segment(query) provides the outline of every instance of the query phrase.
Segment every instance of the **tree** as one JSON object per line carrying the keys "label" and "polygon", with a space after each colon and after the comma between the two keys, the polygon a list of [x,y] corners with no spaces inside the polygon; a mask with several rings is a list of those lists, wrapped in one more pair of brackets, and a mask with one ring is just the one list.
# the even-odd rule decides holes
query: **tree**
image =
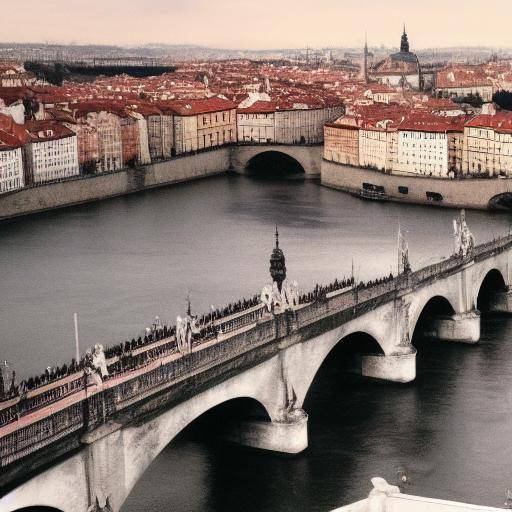
{"label": "tree", "polygon": [[493,95],[492,100],[496,104],[503,109],[507,110],[512,111],[512,92],[501,90],[503,91],[498,91]]}

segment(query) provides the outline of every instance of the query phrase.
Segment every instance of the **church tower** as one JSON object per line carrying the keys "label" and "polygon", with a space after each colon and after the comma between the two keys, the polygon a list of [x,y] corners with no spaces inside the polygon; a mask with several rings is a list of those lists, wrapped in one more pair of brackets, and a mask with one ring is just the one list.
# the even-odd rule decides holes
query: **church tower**
{"label": "church tower", "polygon": [[409,53],[409,44],[408,37],[406,31],[405,25],[404,23],[403,32],[403,33],[401,37],[400,52],[405,53]]}

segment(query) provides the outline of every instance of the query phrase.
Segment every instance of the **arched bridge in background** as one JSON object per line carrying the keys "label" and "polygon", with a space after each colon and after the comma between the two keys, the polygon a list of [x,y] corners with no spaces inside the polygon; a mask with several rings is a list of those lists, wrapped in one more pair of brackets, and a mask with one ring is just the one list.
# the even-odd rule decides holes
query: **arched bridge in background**
{"label": "arched bridge in background", "polygon": [[480,310],[512,313],[511,291],[512,236],[471,248],[423,269],[359,285],[335,282],[291,301],[274,302],[270,309],[264,304],[257,304],[217,320],[215,335],[206,334],[193,345],[191,351],[176,352],[174,335],[157,338],[123,356],[143,363],[80,388],[81,374],[77,376],[76,392],[60,397],[50,396],[51,403],[28,410],[19,408],[18,416],[0,427],[0,451],[2,496],[0,502],[1,512],[20,512],[36,506],[63,512],[118,511],[142,474],[165,447],[190,424],[210,411],[233,404],[244,404],[244,414],[220,426],[219,436],[242,445],[294,454],[307,448],[307,415],[303,408],[306,395],[320,367],[333,350],[343,349],[351,359],[352,369],[367,377],[402,383],[414,381],[416,374],[416,350],[410,341],[419,331],[433,339],[470,344],[478,342],[480,335]]}
{"label": "arched bridge in background", "polygon": [[269,177],[284,177],[292,175],[308,178],[319,177],[323,146],[319,145],[295,145],[273,144],[240,144],[232,148],[231,165],[233,170],[240,173]]}

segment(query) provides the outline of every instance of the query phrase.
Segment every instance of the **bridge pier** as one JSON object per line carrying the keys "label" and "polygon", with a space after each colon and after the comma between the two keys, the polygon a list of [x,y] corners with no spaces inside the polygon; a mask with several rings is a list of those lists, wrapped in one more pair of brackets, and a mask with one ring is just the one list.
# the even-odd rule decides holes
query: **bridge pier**
{"label": "bridge pier", "polygon": [[472,344],[477,343],[480,338],[480,313],[476,310],[472,310],[468,312],[459,313],[449,316],[438,317],[434,319],[432,336],[443,341],[451,341]]}
{"label": "bridge pier", "polygon": [[493,313],[501,313],[512,314],[512,291],[508,286],[505,290],[499,291],[492,294],[488,301],[486,311]]}
{"label": "bridge pier", "polygon": [[363,376],[388,381],[402,383],[407,383],[416,379],[416,351],[412,346],[410,351],[406,353],[383,355],[384,354],[367,355],[363,356],[361,370]]}
{"label": "bridge pier", "polygon": [[282,421],[268,421],[258,420],[238,422],[230,424],[221,437],[224,440],[239,445],[259,449],[289,454],[296,454],[305,450],[308,446],[308,436],[307,431],[308,417],[305,412],[300,409],[293,411],[293,415]]}

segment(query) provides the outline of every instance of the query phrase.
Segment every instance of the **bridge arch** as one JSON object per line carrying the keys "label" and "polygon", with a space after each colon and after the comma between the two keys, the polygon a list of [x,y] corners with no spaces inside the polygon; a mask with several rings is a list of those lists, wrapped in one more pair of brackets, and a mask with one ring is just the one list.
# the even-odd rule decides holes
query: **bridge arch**
{"label": "bridge arch", "polygon": [[245,167],[246,172],[251,175],[272,178],[281,178],[291,176],[302,176],[306,173],[304,167],[298,159],[282,151],[270,150],[257,153],[248,160]]}
{"label": "bridge arch", "polygon": [[336,362],[336,366],[341,367],[347,372],[357,374],[361,374],[361,357],[365,355],[384,355],[384,350],[376,338],[372,335],[363,331],[356,331],[347,335],[334,344],[330,348],[317,363],[314,369],[311,373],[305,394],[303,398],[303,402],[307,399],[310,391],[313,387],[315,380],[321,376],[322,370],[333,358]]}
{"label": "bridge arch", "polygon": [[41,506],[30,506],[24,508],[16,509],[12,512],[64,512],[61,510],[53,507]]}
{"label": "bridge arch", "polygon": [[296,176],[312,177],[320,175],[320,167],[322,152],[322,145],[315,146],[276,144],[242,144],[232,147],[231,152],[231,167],[234,171],[245,174],[249,172],[248,165],[264,164],[266,160],[270,159],[272,161],[293,163],[294,166],[303,170]]}
{"label": "bridge arch", "polygon": [[302,407],[315,378],[326,360],[335,357],[344,364],[347,371],[357,372],[356,365],[358,361],[358,355],[385,354],[385,347],[380,340],[384,339],[385,333],[380,336],[374,329],[358,329],[359,325],[347,332],[337,329],[328,334],[312,339],[305,343],[290,347],[287,357],[287,364],[292,382],[294,383],[297,396],[297,406]]}
{"label": "bridge arch", "polygon": [[490,209],[501,210],[512,210],[512,192],[505,192],[496,195],[492,197],[489,201],[488,205]]}
{"label": "bridge arch", "polygon": [[176,439],[187,431],[190,432],[193,428],[195,433],[202,433],[207,432],[211,435],[216,436],[220,439],[224,438],[223,434],[229,433],[229,429],[235,428],[235,430],[241,421],[248,420],[271,421],[270,415],[266,407],[257,399],[250,397],[241,396],[221,402],[206,410],[190,421],[174,435],[170,436],[169,441],[157,454],[155,449],[152,454],[153,459],[148,466],[139,472],[138,479],[127,493],[123,504],[139,491],[144,484],[144,477],[152,468],[157,459]]}
{"label": "bridge arch", "polygon": [[505,291],[507,287],[503,273],[496,268],[489,269],[484,277],[477,284],[475,292],[475,305],[477,309],[484,312],[489,309],[489,300],[498,292]]}
{"label": "bridge arch", "polygon": [[[93,493],[99,502],[99,508],[104,507],[107,499],[114,511],[119,510],[143,474],[165,447],[193,422],[209,411],[223,404],[239,399],[250,402],[264,415],[264,419],[276,419],[279,405],[276,399],[276,385],[278,373],[275,363],[270,360],[265,364],[251,368],[243,374],[222,382],[213,387],[200,392],[152,417],[146,421],[130,423],[84,446],[82,450],[22,484],[0,499],[0,510],[7,512],[24,512],[35,506],[45,506],[41,511],[71,512],[87,509],[89,496]],[[58,489],[46,484],[50,481],[59,482]]]}
{"label": "bridge arch", "polygon": [[436,295],[427,297],[417,305],[411,313],[409,328],[409,333],[411,341],[418,335],[418,329],[423,329],[427,327],[430,320],[431,320],[436,316],[449,316],[454,314],[456,310],[450,299],[442,295]]}

